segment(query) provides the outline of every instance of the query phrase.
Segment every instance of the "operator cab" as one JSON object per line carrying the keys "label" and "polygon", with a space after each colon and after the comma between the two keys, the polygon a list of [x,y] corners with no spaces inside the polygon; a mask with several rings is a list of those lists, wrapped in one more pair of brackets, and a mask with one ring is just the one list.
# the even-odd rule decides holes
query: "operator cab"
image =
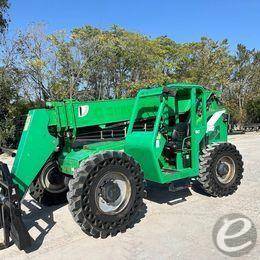
{"label": "operator cab", "polygon": [[[176,165],[176,156],[178,152],[181,153],[182,151],[189,150],[191,145],[190,134],[191,115],[190,104],[190,89],[185,89],[183,90],[178,90],[175,97],[174,101],[174,111],[170,114],[168,114],[169,118],[168,129],[164,135],[166,142],[163,152],[163,155],[166,161],[171,165]],[[171,106],[171,102],[169,105]]]}
{"label": "operator cab", "polygon": [[174,127],[166,138],[167,138],[167,142],[165,146],[165,154],[167,157],[171,157],[173,153],[177,151],[181,151],[184,146],[185,146],[189,148],[190,147],[190,143],[187,139],[189,138],[190,134],[190,125],[189,116],[187,119],[187,114],[186,114],[182,116],[185,118],[178,123]]}

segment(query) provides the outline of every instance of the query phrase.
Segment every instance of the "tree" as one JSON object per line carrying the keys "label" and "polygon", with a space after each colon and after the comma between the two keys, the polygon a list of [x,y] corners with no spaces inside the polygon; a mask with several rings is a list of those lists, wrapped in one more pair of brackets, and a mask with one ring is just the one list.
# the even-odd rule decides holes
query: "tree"
{"label": "tree", "polygon": [[233,58],[234,65],[233,70],[231,76],[231,82],[228,89],[224,92],[225,96],[226,103],[232,114],[235,121],[240,125],[247,120],[246,110],[245,107],[248,101],[254,97],[259,95],[259,91],[260,65],[259,53],[254,50],[249,50],[243,45],[239,44],[237,47],[237,51],[235,56]]}
{"label": "tree", "polygon": [[260,95],[257,96],[251,100],[248,101],[246,105],[246,112],[248,116],[247,119],[250,122],[255,122],[260,123]]}
{"label": "tree", "polygon": [[6,144],[13,139],[15,131],[15,127],[12,120],[13,120],[13,113],[15,109],[16,108],[12,106],[12,101],[15,97],[17,92],[13,86],[9,76],[7,72],[4,68],[0,69],[0,105],[1,103],[0,110],[0,146]]}
{"label": "tree", "polygon": [[[95,43],[90,44],[88,43],[86,47],[86,42],[81,42],[76,34],[72,34],[69,41],[66,40],[67,36],[64,32],[62,33],[54,34],[49,36],[48,38],[55,52],[55,56],[57,63],[57,70],[59,77],[58,81],[56,82],[57,86],[52,86],[55,91],[59,91],[59,97],[74,98],[79,97],[79,91],[86,87],[84,79],[88,73],[90,66],[90,61],[95,54],[90,51],[95,47]],[[87,48],[90,55],[85,52]],[[64,96],[65,92],[68,95]],[[91,95],[88,95],[88,100]]]}
{"label": "tree", "polygon": [[14,69],[19,71],[22,76],[21,92],[25,97],[31,101],[45,101],[49,99],[54,99],[59,97],[55,95],[54,87],[58,84],[59,79],[58,70],[58,64],[56,55],[56,51],[52,47],[45,32],[45,26],[42,24],[32,24],[26,32],[19,32],[17,37],[14,41],[14,43],[17,55],[15,64]]}
{"label": "tree", "polygon": [[180,61],[178,64],[177,77],[178,81],[185,81],[192,82],[203,85],[206,87],[211,88],[223,90],[230,82],[230,74],[232,70],[232,59],[229,53],[228,48],[228,44],[227,39],[219,42],[203,37],[200,42],[184,44],[180,46],[179,56],[181,57]]}
{"label": "tree", "polygon": [[97,99],[104,98],[112,98],[124,96],[128,94],[129,86],[142,82],[150,81],[161,76],[162,72],[158,65],[159,57],[159,49],[155,42],[152,41],[147,37],[137,33],[128,32],[125,30],[117,26],[113,26],[110,30],[102,31],[96,28],[89,26],[73,30],[72,38],[77,40],[82,48],[83,59],[87,60],[87,66],[83,76],[85,84],[84,85],[85,89],[93,94],[93,98]]}
{"label": "tree", "polygon": [[[45,26],[41,24],[33,24],[26,31],[20,32],[12,41],[3,41],[1,57],[2,70],[1,89],[2,99],[8,101],[2,111],[6,122],[16,116],[16,111],[25,111],[29,107],[38,106],[48,100],[56,100],[69,98],[85,100],[96,100],[134,96],[139,89],[149,87],[153,85],[176,81],[200,84],[212,89],[222,90],[225,104],[235,121],[241,124],[246,121],[254,121],[259,119],[258,106],[260,91],[260,52],[253,50],[248,50],[244,45],[238,45],[236,54],[232,55],[229,50],[228,40],[218,41],[203,37],[199,42],[178,43],[164,35],[154,39],[138,33],[128,31],[117,26],[113,26],[107,30],[103,30],[90,26],[73,29],[70,34],[62,31],[49,35],[45,34]],[[6,98],[7,93],[13,94]]]}
{"label": "tree", "polygon": [[3,34],[7,29],[9,21],[7,14],[7,10],[9,9],[9,1],[7,0],[0,0],[0,34]]}

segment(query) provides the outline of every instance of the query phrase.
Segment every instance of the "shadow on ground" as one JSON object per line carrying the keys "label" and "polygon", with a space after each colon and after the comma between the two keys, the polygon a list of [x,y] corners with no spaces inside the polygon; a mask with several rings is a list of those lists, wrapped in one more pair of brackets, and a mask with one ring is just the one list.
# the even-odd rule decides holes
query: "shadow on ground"
{"label": "shadow on ground", "polygon": [[201,186],[197,183],[194,183],[194,185],[192,185],[192,190],[197,193],[204,196],[211,197],[211,195],[210,195],[203,190]]}
{"label": "shadow on ground", "polygon": [[[25,216],[24,214],[23,220],[28,230],[33,229],[31,228],[36,228],[39,234],[34,240],[31,247],[25,251],[28,253],[32,252],[36,250],[41,246],[43,242],[45,237],[48,233],[54,226],[56,223],[53,216],[54,216],[53,213],[57,210],[65,205],[66,204],[62,204],[57,206],[47,207],[39,205],[36,201],[32,200],[27,201],[25,200],[24,199],[23,204],[28,210],[27,209]],[[40,221],[39,220],[43,221],[45,225],[41,225],[36,221]]]}
{"label": "shadow on ground", "polygon": [[[26,213],[23,218],[25,224],[28,230],[37,229],[39,234],[34,240],[31,247],[25,252],[28,253],[35,251],[40,248],[43,242],[45,237],[48,233],[54,226],[56,223],[54,219],[54,212],[67,204],[63,204],[56,206],[48,207],[42,206],[32,199],[28,201],[24,200],[23,205],[27,208]],[[155,183],[148,182],[146,189],[147,193],[146,199],[159,204],[163,204],[174,205],[187,201],[186,198],[192,195],[192,194],[189,188],[187,188],[174,192],[169,190],[169,185],[163,185]],[[140,221],[145,215],[147,211],[147,207],[144,203],[139,212],[140,213],[136,220],[136,223]],[[199,186],[195,185],[191,188],[195,192],[203,195],[207,195]],[[38,223],[40,219],[40,223]]]}
{"label": "shadow on ground", "polygon": [[169,186],[168,184],[164,184],[164,185],[151,182],[148,182],[146,187],[147,195],[146,199],[147,199],[154,202],[159,204],[163,204],[165,203],[169,205],[174,205],[187,201],[186,198],[192,195],[191,190],[201,195],[209,197],[210,195],[205,192],[197,182],[195,182],[191,185],[190,190],[188,187],[180,190],[178,191],[171,191],[169,190]]}
{"label": "shadow on ground", "polygon": [[179,203],[185,202],[187,197],[192,195],[189,188],[186,188],[179,191],[173,192],[174,191],[169,191],[169,186],[167,185],[163,185],[155,183],[148,183],[146,188],[147,194],[147,195],[146,199],[152,201],[156,203],[163,204],[165,203],[169,205],[175,205]]}

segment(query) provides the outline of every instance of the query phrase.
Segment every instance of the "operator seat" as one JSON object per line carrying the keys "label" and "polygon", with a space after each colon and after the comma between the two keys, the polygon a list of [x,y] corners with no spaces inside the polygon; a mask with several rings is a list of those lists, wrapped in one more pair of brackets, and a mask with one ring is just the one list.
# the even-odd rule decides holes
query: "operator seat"
{"label": "operator seat", "polygon": [[188,137],[190,133],[190,122],[188,121],[186,122],[182,122],[178,123],[173,131],[172,136],[172,138],[171,143],[170,141],[172,147],[178,150],[181,150],[184,138]]}

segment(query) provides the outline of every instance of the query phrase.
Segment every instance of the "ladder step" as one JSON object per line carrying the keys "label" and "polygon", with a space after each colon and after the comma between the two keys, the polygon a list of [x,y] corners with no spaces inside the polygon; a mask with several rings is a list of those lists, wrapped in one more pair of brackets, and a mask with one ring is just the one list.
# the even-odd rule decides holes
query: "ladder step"
{"label": "ladder step", "polygon": [[162,172],[167,173],[173,174],[179,172],[176,170],[166,168],[162,168]]}

